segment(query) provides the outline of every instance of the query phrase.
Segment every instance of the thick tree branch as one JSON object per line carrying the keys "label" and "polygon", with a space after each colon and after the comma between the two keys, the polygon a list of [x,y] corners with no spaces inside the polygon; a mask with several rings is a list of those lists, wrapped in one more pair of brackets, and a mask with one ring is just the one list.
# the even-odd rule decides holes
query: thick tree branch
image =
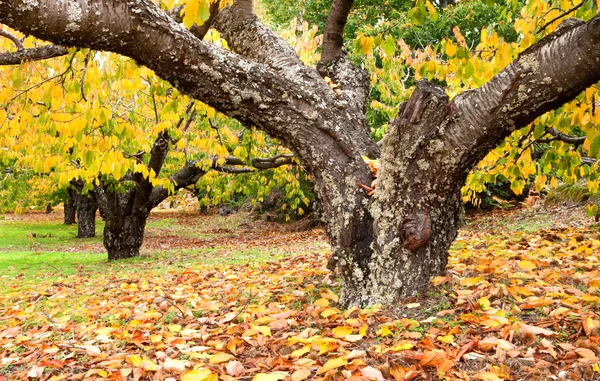
{"label": "thick tree branch", "polygon": [[334,0],[325,25],[324,36],[321,57],[317,67],[322,76],[331,78],[340,88],[345,98],[360,110],[364,110],[368,99],[370,86],[368,73],[352,64],[348,59],[342,50],[343,44],[343,32],[354,0]]}
{"label": "thick tree branch", "polygon": [[222,10],[216,18],[213,25],[228,42],[231,49],[235,52],[253,61],[265,64],[273,68],[281,75],[295,82],[302,83],[308,81],[313,82],[312,86],[319,85],[325,90],[327,86],[313,69],[305,67],[294,49],[279,36],[272,31],[260,21],[254,12],[252,0],[236,0],[231,6]]}
{"label": "thick tree branch", "polygon": [[11,65],[19,65],[24,62],[43,60],[66,55],[68,52],[67,48],[57,45],[48,45],[42,47],[20,50],[13,52],[0,53],[0,66]]}
{"label": "thick tree branch", "polygon": [[[289,165],[294,163],[293,156],[294,155],[283,154],[268,158],[253,158],[249,164],[252,167],[259,170],[272,169],[280,167],[284,165]],[[232,156],[230,156],[225,159],[225,164],[230,166],[237,165],[248,165],[242,159]]]}
{"label": "thick tree branch", "polygon": [[552,110],[573,99],[585,89],[600,81],[600,15],[597,15],[587,23],[570,21],[525,51],[512,63],[481,88],[462,93],[449,103],[447,110],[448,115],[447,126],[443,126],[444,134],[451,143],[451,149],[462,152],[461,162],[465,169],[469,169],[514,130],[524,127],[545,112]]}
{"label": "thick tree branch", "polygon": [[334,0],[331,7],[325,26],[323,44],[322,48],[321,61],[325,64],[337,60],[343,56],[342,48],[343,44],[343,35],[348,16],[352,7],[354,0]]}
{"label": "thick tree branch", "polygon": [[[70,0],[59,2],[48,0],[38,0],[35,6],[31,6],[28,0],[0,1],[0,21],[24,33],[59,44],[111,51],[125,55],[150,68],[181,91],[248,125],[253,125],[280,139],[293,149],[310,166],[316,166],[321,155],[320,147],[327,146],[329,153],[333,150],[346,158],[349,151],[364,154],[376,154],[379,148],[370,140],[365,128],[364,116],[346,107],[343,115],[332,104],[339,104],[336,95],[321,79],[309,81],[312,86],[302,86],[267,65],[246,59],[224,49],[198,39],[163,12],[149,0],[97,0],[89,4]],[[342,124],[352,129],[343,133],[336,131]]]}

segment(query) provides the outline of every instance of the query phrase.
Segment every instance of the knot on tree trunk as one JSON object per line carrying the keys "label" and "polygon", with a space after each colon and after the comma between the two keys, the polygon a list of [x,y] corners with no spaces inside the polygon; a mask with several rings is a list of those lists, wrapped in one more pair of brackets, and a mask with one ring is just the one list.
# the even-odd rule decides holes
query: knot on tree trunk
{"label": "knot on tree trunk", "polygon": [[426,80],[422,80],[417,83],[417,86],[413,94],[402,111],[402,118],[412,124],[417,124],[421,122],[421,119],[426,107],[427,103],[432,100],[445,105],[448,103],[449,98],[442,87]]}
{"label": "knot on tree trunk", "polygon": [[413,252],[427,244],[431,236],[431,220],[428,214],[422,213],[417,213],[408,217],[403,227],[404,241],[405,242],[404,246],[409,250]]}

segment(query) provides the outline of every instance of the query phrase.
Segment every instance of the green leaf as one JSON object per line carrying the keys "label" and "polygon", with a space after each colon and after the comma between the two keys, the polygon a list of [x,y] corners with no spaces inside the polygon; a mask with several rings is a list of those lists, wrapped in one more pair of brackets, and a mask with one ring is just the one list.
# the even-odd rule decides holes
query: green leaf
{"label": "green leaf", "polygon": [[465,78],[469,78],[473,75],[475,70],[474,66],[471,61],[468,61],[468,62],[463,72],[463,77]]}
{"label": "green leaf", "polygon": [[391,36],[387,36],[385,40],[383,45],[384,51],[387,56],[392,56],[395,52],[395,41],[393,37]]}

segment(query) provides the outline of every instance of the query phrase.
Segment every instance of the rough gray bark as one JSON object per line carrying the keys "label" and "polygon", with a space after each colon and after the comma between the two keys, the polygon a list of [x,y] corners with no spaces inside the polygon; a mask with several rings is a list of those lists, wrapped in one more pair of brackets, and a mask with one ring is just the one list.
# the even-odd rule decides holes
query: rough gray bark
{"label": "rough gray bark", "polygon": [[77,238],[88,238],[95,237],[95,222],[96,212],[98,208],[95,198],[91,195],[79,195],[78,199],[77,208],[78,231]]}
{"label": "rough gray bark", "polygon": [[[525,126],[538,116],[571,100],[584,89],[600,81],[600,15],[585,23],[571,23],[536,44],[479,90],[467,91],[450,101],[440,87],[422,82],[391,125],[383,145],[377,190],[371,199],[357,184],[370,184],[373,178],[360,155],[379,157],[379,148],[370,140],[363,107],[368,96],[367,77],[342,55],[319,65],[319,71],[301,66],[292,51],[252,16],[248,0],[238,0],[233,7],[218,14],[213,23],[228,39],[233,51],[229,52],[202,41],[176,23],[147,0],[96,0],[92,2],[37,0],[34,5],[28,0],[0,0],[0,22],[60,45],[86,47],[124,54],[147,66],[185,93],[248,125],[253,125],[280,139],[293,149],[315,182],[315,192],[343,285],[343,301],[349,305],[395,302],[422,289],[433,275],[444,272],[448,248],[455,236],[459,222],[460,202],[458,191],[471,167],[514,130]],[[138,221],[145,221],[144,212],[168,192],[163,189],[153,189],[118,204]],[[174,176],[174,183],[200,175],[197,168],[191,163]],[[335,94],[318,73],[330,76],[339,85],[343,94]],[[97,199],[116,202],[107,194]]]}
{"label": "rough gray bark", "polygon": [[68,190],[68,199],[64,203],[64,224],[67,225],[76,224],[77,199],[78,195],[76,190],[72,186]]}

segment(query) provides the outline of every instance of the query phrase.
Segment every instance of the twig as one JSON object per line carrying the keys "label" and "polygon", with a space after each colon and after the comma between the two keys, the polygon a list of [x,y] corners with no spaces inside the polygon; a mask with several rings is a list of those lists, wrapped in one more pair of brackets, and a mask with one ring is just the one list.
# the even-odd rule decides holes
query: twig
{"label": "twig", "polygon": [[210,127],[216,131],[219,141],[221,146],[223,146],[223,143],[221,135],[218,127],[212,124],[214,123],[212,121],[209,117],[208,120]]}
{"label": "twig", "polygon": [[16,95],[9,100],[9,104],[11,102],[22,95],[35,88],[37,88],[48,82],[58,78],[60,78],[67,74],[68,72],[72,70],[72,64],[74,57],[77,52],[78,51],[74,52],[69,61],[68,67],[63,72],[56,75],[48,78],[44,80],[21,91]]}
{"label": "twig", "polygon": [[253,296],[251,291],[243,306],[238,312],[231,320],[231,321],[235,321],[247,308]]}
{"label": "twig", "polygon": [[573,12],[583,6],[587,0],[584,0],[579,3],[568,10],[557,16],[552,19],[545,24],[541,27],[535,32],[536,34],[541,32],[542,31],[547,27],[557,20]]}
{"label": "twig", "polygon": [[174,307],[178,309],[181,314],[180,317],[181,319],[185,318],[185,313],[174,303],[170,300],[170,296],[166,295],[163,295],[163,300],[164,300]]}
{"label": "twig", "polygon": [[41,310],[41,312],[46,318],[54,327],[58,329],[58,325],[57,324],[44,310]]}
{"label": "twig", "polygon": [[84,59],[84,66],[82,72],[82,76],[80,81],[80,85],[82,98],[87,103],[87,99],[85,95],[84,84],[87,70],[87,66],[89,62],[90,56],[93,50],[89,50]]}

